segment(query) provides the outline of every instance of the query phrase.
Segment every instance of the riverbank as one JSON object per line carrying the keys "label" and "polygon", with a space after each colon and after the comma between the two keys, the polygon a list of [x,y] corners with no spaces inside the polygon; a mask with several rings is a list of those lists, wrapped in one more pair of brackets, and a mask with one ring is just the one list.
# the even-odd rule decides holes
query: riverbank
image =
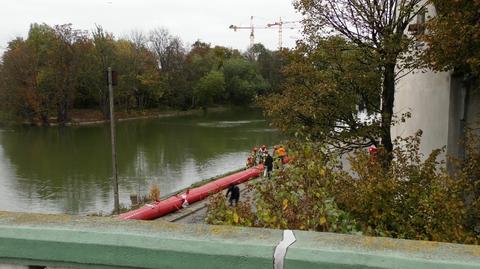
{"label": "riverbank", "polygon": [[[201,109],[194,109],[182,111],[183,110],[162,110],[154,109],[139,111],[131,111],[127,112],[123,111],[119,111],[115,112],[115,119],[120,122],[125,121],[148,119],[171,117],[200,114],[206,111],[211,112],[221,112],[227,110],[228,107],[221,106],[217,107],[212,107],[207,110]],[[71,118],[70,122],[63,124],[63,126],[79,126],[105,124],[111,120],[105,119],[101,111],[88,109],[77,109],[70,112]],[[55,117],[51,117],[48,126],[52,127],[62,125],[57,122]],[[22,125],[44,126],[40,121],[32,122],[24,121]],[[12,125],[12,122],[8,123]]]}

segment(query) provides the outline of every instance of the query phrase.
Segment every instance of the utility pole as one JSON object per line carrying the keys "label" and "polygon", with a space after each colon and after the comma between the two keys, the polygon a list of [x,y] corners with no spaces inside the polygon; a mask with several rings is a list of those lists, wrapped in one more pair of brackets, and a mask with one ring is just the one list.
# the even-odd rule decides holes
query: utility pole
{"label": "utility pole", "polygon": [[115,214],[120,215],[119,201],[118,184],[117,168],[116,161],[117,163],[116,155],[116,151],[115,128],[114,106],[113,93],[113,85],[116,84],[116,78],[115,81],[113,76],[111,67],[108,67],[107,75],[108,77],[109,96],[110,110],[111,145],[112,153],[112,176],[114,195],[114,210]]}

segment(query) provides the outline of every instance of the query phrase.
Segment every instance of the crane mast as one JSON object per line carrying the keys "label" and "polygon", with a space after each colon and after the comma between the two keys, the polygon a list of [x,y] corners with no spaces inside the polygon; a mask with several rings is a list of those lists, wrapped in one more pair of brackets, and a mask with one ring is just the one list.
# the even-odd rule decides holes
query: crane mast
{"label": "crane mast", "polygon": [[253,16],[251,16],[250,21],[251,32],[250,35],[250,48],[253,47],[255,41],[254,38],[254,28],[255,30],[253,23]]}
{"label": "crane mast", "polygon": [[230,25],[229,28],[234,30],[235,32],[240,29],[246,29],[250,30],[250,49],[255,43],[255,29],[268,29],[268,27],[260,26],[255,26],[253,20],[254,17],[252,15],[250,18],[250,26],[244,26]]}
{"label": "crane mast", "polygon": [[[280,16],[279,21],[267,24],[266,26],[255,26],[253,20],[254,16],[250,16],[250,26],[244,26],[230,25],[229,28],[234,30],[235,32],[240,29],[243,29],[250,30],[250,49],[255,43],[255,29],[273,29],[270,27],[277,26],[278,26],[278,48],[282,50],[283,44],[283,33],[284,25],[287,24],[297,24],[301,22],[299,21],[282,21],[281,17]],[[292,26],[287,27],[291,29],[297,28],[299,28],[302,26],[296,25]]]}
{"label": "crane mast", "polygon": [[[281,49],[282,49],[283,45],[283,36],[282,38],[283,32],[283,25],[286,24],[297,24],[301,22],[299,21],[282,21],[282,19],[280,16],[279,21],[272,23],[267,24],[267,27],[278,26],[278,48]],[[297,25],[296,27],[295,25],[288,28],[291,28],[289,29],[299,28],[301,27]]]}

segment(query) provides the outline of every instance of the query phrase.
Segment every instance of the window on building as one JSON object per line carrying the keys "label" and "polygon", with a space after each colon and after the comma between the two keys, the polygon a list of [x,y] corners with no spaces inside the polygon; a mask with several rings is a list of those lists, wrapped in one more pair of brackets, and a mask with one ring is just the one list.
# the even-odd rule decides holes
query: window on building
{"label": "window on building", "polygon": [[425,30],[425,24],[426,12],[427,11],[423,10],[419,12],[416,17],[416,22],[409,25],[408,27],[408,31],[413,35],[420,35],[424,34]]}

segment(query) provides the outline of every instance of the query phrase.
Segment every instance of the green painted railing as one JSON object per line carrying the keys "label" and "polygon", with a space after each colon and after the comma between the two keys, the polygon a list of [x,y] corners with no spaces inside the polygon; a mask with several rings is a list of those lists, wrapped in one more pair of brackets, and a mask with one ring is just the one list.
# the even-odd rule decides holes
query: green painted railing
{"label": "green painted railing", "polygon": [[[128,221],[106,218],[0,212],[0,268],[28,268],[28,266],[41,266],[29,268],[194,268],[200,269],[273,268],[282,264],[273,261],[274,252],[285,234],[280,230],[240,228],[223,226],[173,224],[164,222]],[[281,257],[284,268],[290,269],[329,268],[376,268],[435,269],[480,268],[480,246],[439,243],[323,233],[294,231],[295,242],[288,247],[285,257]]]}

